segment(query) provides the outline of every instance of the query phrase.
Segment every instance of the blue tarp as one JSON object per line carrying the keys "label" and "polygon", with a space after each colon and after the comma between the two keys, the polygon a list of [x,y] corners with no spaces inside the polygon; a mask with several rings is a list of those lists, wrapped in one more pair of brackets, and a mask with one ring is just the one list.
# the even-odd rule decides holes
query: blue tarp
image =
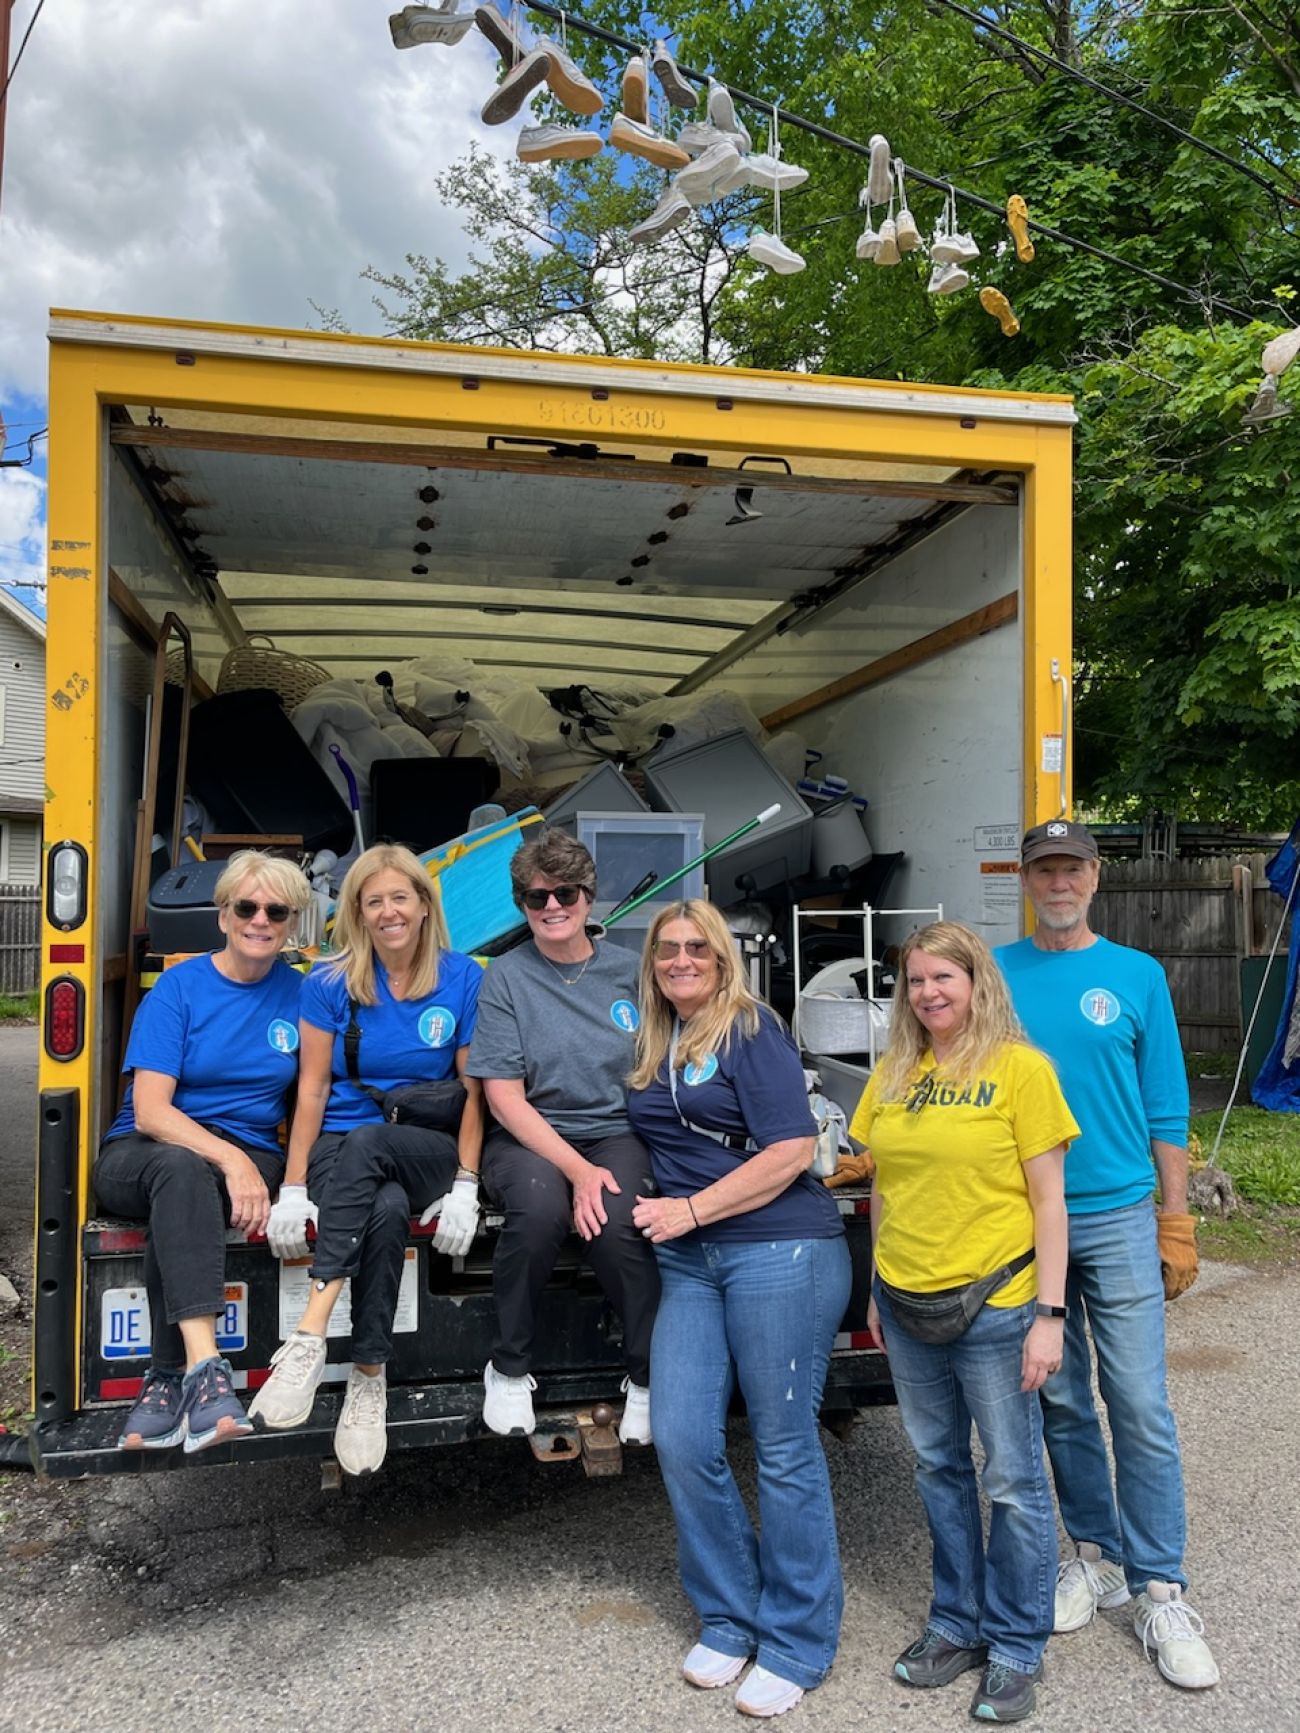
{"label": "blue tarp", "polygon": [[[1291,1024],[1300,964],[1300,919],[1293,919],[1283,1007],[1273,1045],[1255,1080],[1251,1093],[1254,1104],[1273,1111],[1300,1112],[1300,1053],[1289,1066],[1284,1063],[1284,1053]],[[1300,824],[1299,820],[1287,841],[1266,866],[1270,886],[1285,900],[1290,899],[1300,865]]]}

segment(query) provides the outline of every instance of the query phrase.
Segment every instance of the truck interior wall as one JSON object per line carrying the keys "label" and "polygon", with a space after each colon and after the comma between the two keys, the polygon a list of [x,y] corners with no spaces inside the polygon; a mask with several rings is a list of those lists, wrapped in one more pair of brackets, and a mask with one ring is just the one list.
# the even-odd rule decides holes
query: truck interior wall
{"label": "truck interior wall", "polygon": [[[1014,859],[1022,812],[1021,623],[1019,617],[863,691],[818,708],[787,724],[825,755],[819,769],[843,776],[870,804],[866,822],[874,850],[906,855],[886,897],[890,906],[929,907],[942,900],[946,915],[966,921],[993,944],[1020,936],[1020,905],[992,864]],[[979,506],[952,520],[873,575],[853,596],[823,612],[807,629],[768,642],[720,680],[769,695],[759,708],[769,710],[854,668],[862,667],[1008,594],[1021,592],[1020,513],[1012,507]],[[916,923],[907,921],[884,927],[886,937],[899,938]],[[994,833],[999,826],[1012,837],[1009,849]]]}

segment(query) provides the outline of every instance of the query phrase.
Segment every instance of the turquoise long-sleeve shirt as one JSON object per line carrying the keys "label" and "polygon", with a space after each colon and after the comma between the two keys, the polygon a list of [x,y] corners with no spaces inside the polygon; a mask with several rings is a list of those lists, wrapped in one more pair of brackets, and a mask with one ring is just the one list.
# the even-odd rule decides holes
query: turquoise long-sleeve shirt
{"label": "turquoise long-sleeve shirt", "polygon": [[1009,985],[1015,1009],[1031,1041],[1053,1060],[1068,1103],[1083,1132],[1065,1155],[1065,1195],[1069,1214],[1089,1214],[1133,1205],[1154,1192],[1155,1178],[1151,1140],[1186,1145],[1190,1096],[1172,1001],[1162,966],[1147,954],[1102,938],[1082,950],[1042,951],[1029,938],[997,949],[994,955]]}

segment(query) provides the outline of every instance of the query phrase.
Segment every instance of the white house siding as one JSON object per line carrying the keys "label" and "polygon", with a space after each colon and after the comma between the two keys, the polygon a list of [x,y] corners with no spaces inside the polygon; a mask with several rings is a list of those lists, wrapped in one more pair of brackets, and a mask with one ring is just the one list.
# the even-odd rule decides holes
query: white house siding
{"label": "white house siding", "polygon": [[44,643],[37,631],[27,629],[6,606],[0,604],[0,826],[4,831],[0,860],[0,880],[11,883],[38,883],[41,875],[41,814],[45,791],[44,758]]}

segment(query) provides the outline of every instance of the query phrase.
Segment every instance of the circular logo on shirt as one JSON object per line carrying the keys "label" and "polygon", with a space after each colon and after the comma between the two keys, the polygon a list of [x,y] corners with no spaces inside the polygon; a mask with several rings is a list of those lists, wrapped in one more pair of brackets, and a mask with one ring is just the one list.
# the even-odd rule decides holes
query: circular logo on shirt
{"label": "circular logo on shirt", "polygon": [[453,1039],[458,1022],[450,1009],[440,1006],[433,1006],[426,1009],[420,1016],[417,1027],[420,1038],[425,1044],[435,1049],[444,1047]]}
{"label": "circular logo on shirt", "polygon": [[637,1006],[631,1000],[619,999],[610,1006],[610,1017],[616,1027],[627,1032],[634,1032],[638,1029],[640,1020]]}
{"label": "circular logo on shirt", "polygon": [[1080,1009],[1085,1018],[1099,1026],[1106,1026],[1117,1020],[1121,1013],[1121,1008],[1118,1000],[1108,989],[1098,987],[1087,990],[1082,996],[1080,1002]]}
{"label": "circular logo on shirt", "polygon": [[683,1082],[690,1087],[695,1087],[707,1082],[718,1073],[718,1061],[715,1054],[709,1052],[698,1062],[691,1062],[683,1069],[682,1076]]}
{"label": "circular logo on shirt", "polygon": [[297,1051],[299,1044],[299,1035],[297,1027],[286,1020],[277,1018],[271,1021],[267,1029],[267,1039],[272,1048],[283,1054],[290,1054]]}

